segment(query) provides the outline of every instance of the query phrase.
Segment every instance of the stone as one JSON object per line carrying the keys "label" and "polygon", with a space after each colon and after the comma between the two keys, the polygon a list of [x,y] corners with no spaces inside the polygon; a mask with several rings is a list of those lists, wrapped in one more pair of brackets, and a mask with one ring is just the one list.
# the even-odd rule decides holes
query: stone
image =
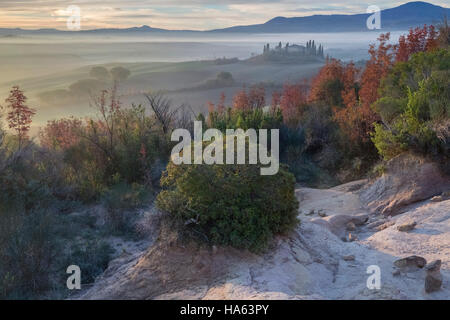
{"label": "stone", "polygon": [[435,260],[426,265],[425,270],[428,272],[435,272],[440,271],[441,266],[442,262],[441,260]]}
{"label": "stone", "polygon": [[349,256],[344,256],[343,259],[345,261],[353,261],[355,260],[355,256],[353,255],[347,255]]}
{"label": "stone", "polygon": [[443,279],[440,270],[442,264],[442,260],[434,260],[425,266],[425,269],[427,273],[426,275],[425,282],[425,289],[426,293],[431,293],[437,291],[439,291],[442,285]]}
{"label": "stone", "polygon": [[426,259],[422,257],[417,256],[413,255],[405,258],[400,259],[395,261],[394,264],[396,267],[404,269],[419,268],[421,269],[425,267],[427,263]]}
{"label": "stone", "polygon": [[392,275],[395,277],[402,275],[401,274],[400,270],[396,270],[392,272]]}
{"label": "stone", "polygon": [[438,164],[419,156],[408,153],[404,153],[388,161],[386,165],[385,173],[361,191],[360,196],[361,199],[372,213],[380,213],[386,216],[392,216],[401,213],[408,205],[434,197],[450,190],[450,179],[441,170]]}
{"label": "stone", "polygon": [[347,225],[351,222],[356,226],[364,225],[369,218],[367,214],[360,214],[355,216],[351,215],[337,214],[338,215],[333,215],[323,218],[319,218],[312,221],[313,223],[318,224],[323,226],[340,238],[348,236],[348,230],[346,229]]}
{"label": "stone", "polygon": [[314,215],[315,214],[315,210],[313,209],[309,211],[309,213],[304,214],[307,215],[309,215],[307,216]]}
{"label": "stone", "polygon": [[437,274],[427,274],[426,278],[425,279],[425,291],[426,293],[430,293],[441,290],[442,282],[443,282],[442,275],[439,273],[435,273]]}
{"label": "stone", "polygon": [[408,223],[401,225],[397,227],[397,230],[401,232],[408,232],[413,230],[417,225],[416,221],[411,223]]}
{"label": "stone", "polygon": [[444,198],[441,196],[436,196],[430,199],[432,200],[429,201],[434,202],[440,202],[444,201]]}
{"label": "stone", "polygon": [[365,224],[369,221],[369,215],[364,213],[360,213],[362,214],[358,214],[354,216],[353,217],[352,222],[357,226],[361,226]]}
{"label": "stone", "polygon": [[368,224],[367,227],[369,229],[374,229],[386,223],[386,220],[377,220],[379,221],[375,221]]}
{"label": "stone", "polygon": [[395,221],[389,221],[381,225],[376,228],[376,231],[381,231],[386,229],[394,225],[395,225]]}
{"label": "stone", "polygon": [[356,230],[356,226],[353,222],[349,222],[346,226],[346,230],[349,231],[354,231]]}
{"label": "stone", "polygon": [[319,210],[318,215],[321,217],[327,217],[327,215],[323,210]]}

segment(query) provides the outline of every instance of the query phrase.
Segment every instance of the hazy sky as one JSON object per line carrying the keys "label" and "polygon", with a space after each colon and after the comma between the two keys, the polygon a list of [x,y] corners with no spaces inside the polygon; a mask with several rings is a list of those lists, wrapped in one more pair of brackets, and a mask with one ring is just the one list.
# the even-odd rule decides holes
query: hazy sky
{"label": "hazy sky", "polygon": [[[81,29],[88,29],[106,27],[128,27],[145,25],[170,29],[184,29],[201,30],[248,24],[262,23],[276,16],[303,16],[315,14],[346,13],[363,13],[369,5],[377,5],[382,9],[393,7],[408,1],[395,1],[381,0],[373,1],[358,0],[330,1],[314,0],[224,0],[218,1],[208,0],[0,0],[0,27],[18,27],[30,29],[51,27],[65,30],[68,13],[65,9],[70,5],[78,5],[81,9]],[[432,4],[448,6],[448,0],[433,0]]]}

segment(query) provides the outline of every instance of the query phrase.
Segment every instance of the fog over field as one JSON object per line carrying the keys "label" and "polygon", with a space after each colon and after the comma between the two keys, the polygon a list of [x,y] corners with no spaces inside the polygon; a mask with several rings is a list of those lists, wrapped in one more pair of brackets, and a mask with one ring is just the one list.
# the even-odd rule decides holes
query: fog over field
{"label": "fog over field", "polygon": [[[131,71],[130,77],[120,85],[124,104],[145,102],[142,93],[151,90],[165,90],[176,104],[189,103],[196,112],[205,110],[206,101],[216,102],[223,91],[227,96],[227,102],[231,102],[232,95],[243,86],[249,86],[258,83],[264,83],[269,100],[272,92],[286,81],[294,82],[303,79],[308,79],[315,74],[322,63],[318,62],[253,64],[244,62],[249,58],[262,53],[264,44],[269,43],[273,48],[278,42],[303,45],[311,39],[324,46],[325,54],[346,61],[359,61],[367,58],[368,45],[376,41],[379,31],[336,33],[234,34],[181,32],[177,33],[139,33],[135,34],[119,33],[98,35],[94,34],[26,35],[3,35],[0,39],[0,100],[4,100],[10,87],[15,84],[20,85],[30,99],[29,104],[38,110],[35,120],[35,125],[43,125],[47,120],[71,115],[82,116],[91,114],[88,98],[77,102],[60,100],[49,104],[49,96],[60,90],[66,90],[77,81],[89,79],[92,67],[101,65],[109,68],[120,66]],[[221,72],[231,72],[234,83],[222,87],[218,84],[214,86],[204,85],[215,78]],[[223,57],[230,58],[237,58],[242,61],[219,64],[212,62]],[[391,41],[396,41],[402,32],[393,32]],[[41,99],[44,94],[47,98]]]}

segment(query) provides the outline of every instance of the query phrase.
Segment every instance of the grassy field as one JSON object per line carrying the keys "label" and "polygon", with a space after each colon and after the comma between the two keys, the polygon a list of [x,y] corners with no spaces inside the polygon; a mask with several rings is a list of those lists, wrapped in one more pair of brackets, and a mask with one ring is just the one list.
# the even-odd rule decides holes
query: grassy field
{"label": "grassy field", "polygon": [[[271,63],[257,64],[244,61],[222,65],[218,65],[211,61],[168,62],[116,63],[100,64],[108,69],[119,65],[131,71],[129,78],[121,83],[120,88],[124,105],[135,103],[145,103],[144,92],[164,90],[172,100],[175,105],[185,103],[190,105],[195,112],[202,112],[206,110],[206,103],[210,101],[217,102],[223,91],[227,98],[227,103],[231,103],[233,94],[244,86],[248,87],[254,84],[263,83],[267,92],[267,101],[270,102],[272,91],[280,88],[285,81],[294,82],[309,78],[315,74],[321,66],[321,62],[302,64],[285,64]],[[0,95],[6,97],[9,88],[16,84],[20,85],[30,99],[29,104],[38,110],[35,120],[37,126],[44,124],[47,120],[66,116],[84,116],[89,115],[93,112],[89,104],[89,94],[76,101],[63,101],[56,103],[50,103],[40,98],[43,93],[58,90],[66,90],[75,82],[91,78],[89,73],[94,65],[90,65],[77,68],[56,72],[52,74],[1,83]],[[209,80],[214,80],[220,72],[228,72],[232,74],[234,80],[233,85],[209,87],[203,85]]]}

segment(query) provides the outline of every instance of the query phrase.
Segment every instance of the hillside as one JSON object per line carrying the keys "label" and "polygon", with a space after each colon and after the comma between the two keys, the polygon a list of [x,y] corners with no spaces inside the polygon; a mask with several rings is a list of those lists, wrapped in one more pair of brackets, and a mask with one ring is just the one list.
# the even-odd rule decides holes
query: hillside
{"label": "hillside", "polygon": [[[303,17],[294,17],[290,18],[282,17],[277,17],[263,24],[244,26],[238,26],[214,31],[218,32],[238,32],[261,33],[305,32],[335,32],[358,31],[363,31],[367,30],[366,24],[367,18],[372,14],[356,14],[354,15],[318,15]],[[381,11],[382,25],[382,30],[403,30],[418,26],[425,24],[435,24],[439,22],[444,15],[450,15],[450,9],[437,6],[424,2],[410,2],[397,7]]]}
{"label": "hillside", "polygon": [[[271,249],[261,256],[229,248],[202,249],[195,246],[179,246],[176,241],[165,236],[148,249],[126,253],[112,263],[103,276],[89,289],[77,298],[88,299],[306,299],[447,299],[450,293],[449,283],[450,245],[450,199],[430,197],[449,189],[448,179],[435,184],[435,191],[427,194],[420,191],[421,185],[426,185],[428,175],[440,173],[435,165],[417,157],[405,155],[392,160],[385,175],[373,181],[362,180],[325,190],[298,188],[296,194],[302,205],[298,215],[303,223],[289,236],[276,239]],[[376,213],[364,200],[367,194],[399,187],[410,192],[409,198],[399,192],[398,198],[403,198],[402,205],[397,207],[393,214],[386,216]],[[429,262],[439,259],[442,263],[441,271],[444,278],[441,290],[427,294],[424,289],[426,273],[421,267],[413,264],[422,257]],[[366,271],[371,264],[381,267],[381,290],[369,290],[366,286],[368,275]],[[415,230],[403,232],[398,227],[416,222]],[[415,181],[405,180],[407,171],[415,173]],[[395,202],[388,194],[381,192],[378,198]],[[405,163],[410,165],[407,170],[398,168]],[[187,261],[193,265],[188,269],[183,267]],[[407,260],[401,260],[414,255],[421,257]],[[167,235],[168,230],[162,230],[161,234]],[[401,264],[409,260],[407,267]],[[406,205],[406,209],[398,211]]]}

